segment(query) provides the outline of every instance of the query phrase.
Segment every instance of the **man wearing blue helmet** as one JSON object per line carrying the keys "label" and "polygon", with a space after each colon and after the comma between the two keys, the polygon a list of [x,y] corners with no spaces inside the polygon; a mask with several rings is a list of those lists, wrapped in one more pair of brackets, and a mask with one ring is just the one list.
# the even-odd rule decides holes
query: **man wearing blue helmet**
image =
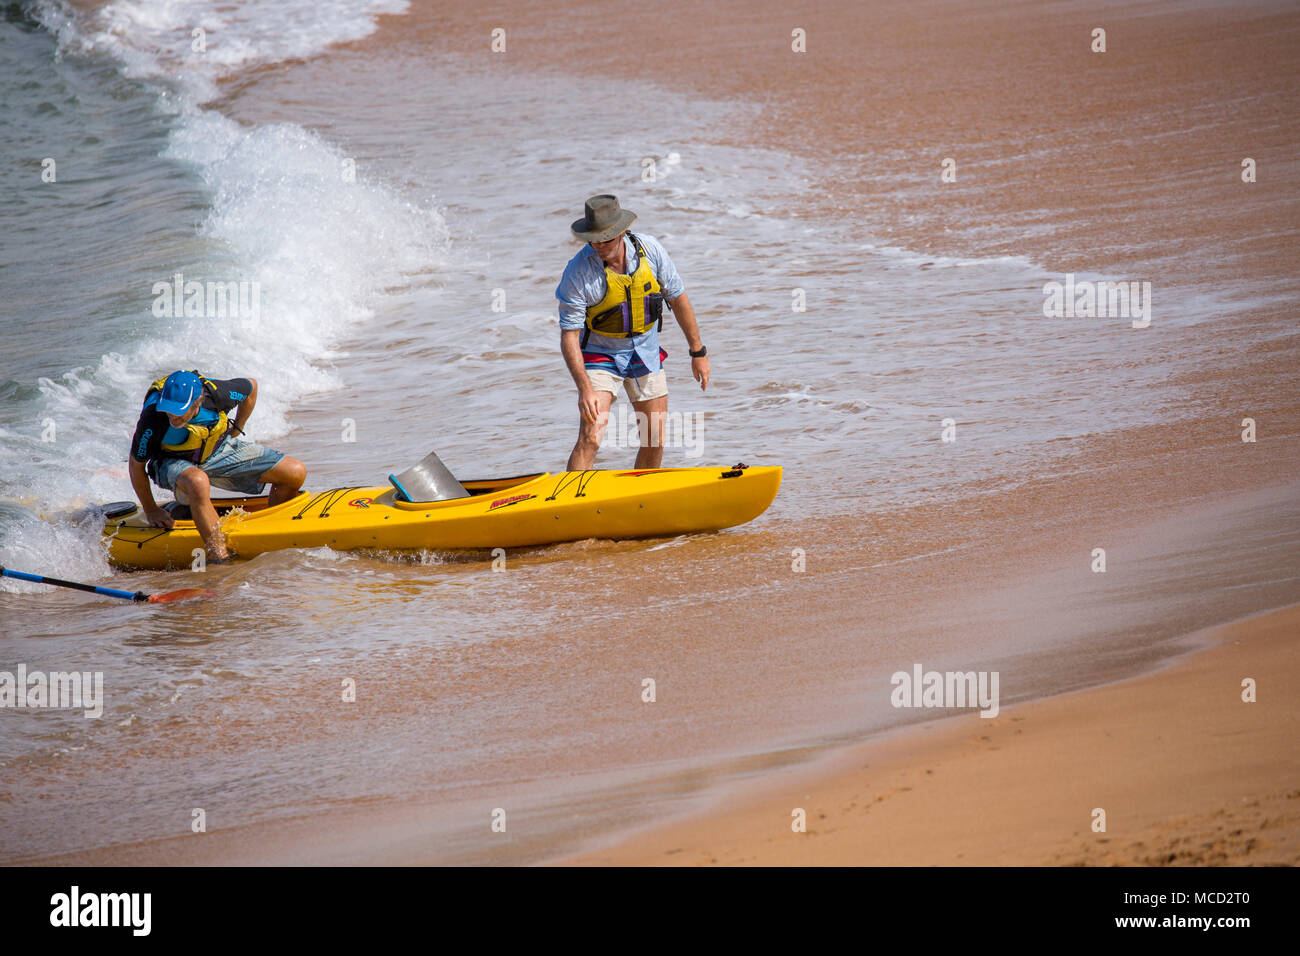
{"label": "man wearing blue helmet", "polygon": [[257,382],[251,379],[209,380],[194,371],[177,371],[153,383],[146,394],[131,446],[129,468],[130,480],[151,526],[171,529],[175,519],[156,504],[148,479],[175,493],[176,501],[190,507],[192,516],[213,560],[222,561],[229,557],[210,498],[211,485],[251,496],[260,495],[265,484],[271,483],[268,508],[296,497],[307,475],[302,462],[240,437],[257,401]]}

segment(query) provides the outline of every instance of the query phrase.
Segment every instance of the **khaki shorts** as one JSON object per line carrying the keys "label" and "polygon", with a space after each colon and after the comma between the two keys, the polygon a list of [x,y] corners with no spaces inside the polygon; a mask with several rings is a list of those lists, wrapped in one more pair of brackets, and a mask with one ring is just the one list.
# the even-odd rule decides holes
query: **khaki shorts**
{"label": "khaki shorts", "polygon": [[610,372],[598,369],[587,369],[587,374],[592,387],[595,391],[606,391],[617,397],[618,385],[622,384],[630,401],[636,403],[666,396],[668,392],[665,372],[662,368],[656,372],[637,378],[621,378]]}

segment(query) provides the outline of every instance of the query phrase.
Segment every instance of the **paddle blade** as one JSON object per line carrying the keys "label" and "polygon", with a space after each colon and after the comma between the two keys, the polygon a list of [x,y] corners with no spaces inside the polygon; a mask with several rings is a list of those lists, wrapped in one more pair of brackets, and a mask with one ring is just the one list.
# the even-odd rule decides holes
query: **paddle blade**
{"label": "paddle blade", "polygon": [[206,599],[216,597],[216,592],[206,588],[186,588],[163,593],[150,595],[148,599],[148,603],[172,603],[192,599]]}

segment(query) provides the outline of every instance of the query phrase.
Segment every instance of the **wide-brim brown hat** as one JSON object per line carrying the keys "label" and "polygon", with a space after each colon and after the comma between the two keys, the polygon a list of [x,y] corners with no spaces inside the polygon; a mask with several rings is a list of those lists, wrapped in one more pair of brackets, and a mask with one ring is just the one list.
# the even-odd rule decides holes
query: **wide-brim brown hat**
{"label": "wide-brim brown hat", "polygon": [[627,229],[637,217],[635,213],[622,209],[616,196],[609,194],[601,194],[590,198],[586,201],[584,218],[574,221],[571,226],[572,231],[578,238],[588,242],[602,242],[614,238]]}

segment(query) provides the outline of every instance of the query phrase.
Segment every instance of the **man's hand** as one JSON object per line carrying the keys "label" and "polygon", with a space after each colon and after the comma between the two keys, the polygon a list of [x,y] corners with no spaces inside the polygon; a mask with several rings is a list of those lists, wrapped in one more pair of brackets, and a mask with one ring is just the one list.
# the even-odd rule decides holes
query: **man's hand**
{"label": "man's hand", "polygon": [[168,512],[158,506],[154,508],[145,510],[144,516],[151,527],[163,528],[169,530],[173,528],[174,524],[174,520]]}
{"label": "man's hand", "polygon": [[707,356],[697,357],[692,359],[692,371],[694,379],[700,382],[702,391],[706,389],[710,378],[710,365]]}
{"label": "man's hand", "polygon": [[579,392],[578,404],[583,420],[593,423],[597,421],[600,410],[596,391],[589,386]]}
{"label": "man's hand", "polygon": [[[682,291],[676,298],[666,300],[685,336],[689,351],[700,351],[703,347],[695,314],[688,295]],[[710,375],[710,367],[707,357],[702,356],[698,358],[692,358],[692,373],[694,378],[700,382],[702,390],[706,390]]]}

